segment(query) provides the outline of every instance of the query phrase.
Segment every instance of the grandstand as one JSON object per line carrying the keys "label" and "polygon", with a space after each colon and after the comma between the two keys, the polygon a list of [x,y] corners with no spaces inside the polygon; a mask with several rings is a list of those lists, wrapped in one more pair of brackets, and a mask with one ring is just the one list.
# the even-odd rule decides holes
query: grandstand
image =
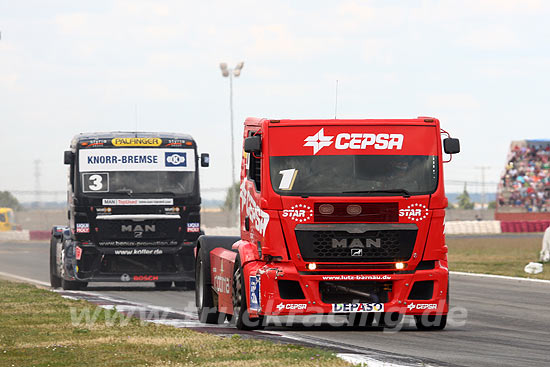
{"label": "grandstand", "polygon": [[504,171],[499,182],[497,193],[497,207],[494,219],[502,221],[519,221],[523,222],[540,221],[550,221],[550,140],[522,140],[512,142]]}

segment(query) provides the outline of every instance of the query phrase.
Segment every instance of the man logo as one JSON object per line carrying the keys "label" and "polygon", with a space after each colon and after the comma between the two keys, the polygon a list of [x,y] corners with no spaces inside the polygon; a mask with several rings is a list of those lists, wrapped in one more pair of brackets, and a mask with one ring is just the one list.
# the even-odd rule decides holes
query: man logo
{"label": "man logo", "polygon": [[381,238],[371,239],[368,238],[366,239],[355,238],[350,240],[352,241],[348,243],[348,239],[345,238],[340,240],[333,238],[332,241],[332,248],[369,248],[373,247],[380,248],[381,246]]}
{"label": "man logo", "polygon": [[351,249],[351,256],[354,257],[358,257],[363,256],[363,250],[360,248],[353,248],[355,249]]}
{"label": "man logo", "polygon": [[134,225],[136,226],[128,225],[122,225],[121,228],[121,232],[133,232],[135,238],[142,238],[144,232],[156,232],[156,226],[154,225]]}

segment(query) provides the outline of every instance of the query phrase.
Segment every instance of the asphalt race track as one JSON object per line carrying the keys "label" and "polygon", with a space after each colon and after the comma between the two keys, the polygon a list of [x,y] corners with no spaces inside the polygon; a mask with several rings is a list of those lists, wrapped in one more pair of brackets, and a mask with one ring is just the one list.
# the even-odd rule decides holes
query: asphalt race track
{"label": "asphalt race track", "polygon": [[[346,326],[298,327],[268,327],[268,331],[279,333],[312,343],[329,342],[333,345],[350,346],[359,353],[371,354],[384,360],[384,356],[394,356],[413,357],[414,363],[423,362],[432,365],[471,366],[534,366],[538,367],[550,365],[550,283],[451,274],[451,306],[457,310],[457,316],[442,332],[418,332],[414,326],[406,326],[399,332],[354,329]],[[49,282],[48,263],[48,242],[15,243],[0,243],[0,272],[41,282]],[[171,308],[194,313],[194,292],[178,290],[156,291],[149,284],[124,286],[118,284],[92,283],[87,291],[130,301]],[[467,317],[461,317],[466,309]]]}

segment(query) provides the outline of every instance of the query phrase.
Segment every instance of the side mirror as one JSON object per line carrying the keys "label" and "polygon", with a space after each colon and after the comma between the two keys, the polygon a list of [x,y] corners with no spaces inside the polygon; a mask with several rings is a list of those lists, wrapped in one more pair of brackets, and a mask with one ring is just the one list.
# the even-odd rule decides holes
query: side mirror
{"label": "side mirror", "polygon": [[210,160],[209,155],[208,153],[202,153],[200,157],[200,161],[201,167],[209,167]]}
{"label": "side mirror", "polygon": [[259,135],[254,135],[256,136],[249,137],[244,140],[244,151],[247,153],[260,153],[261,151],[261,136]]}
{"label": "side mirror", "polygon": [[456,154],[460,152],[460,144],[459,139],[451,138],[447,138],[443,140],[444,145],[444,149],[445,153],[450,154]]}
{"label": "side mirror", "polygon": [[64,154],[64,164],[69,165],[73,164],[74,162],[74,158],[75,154],[71,151],[65,151]]}

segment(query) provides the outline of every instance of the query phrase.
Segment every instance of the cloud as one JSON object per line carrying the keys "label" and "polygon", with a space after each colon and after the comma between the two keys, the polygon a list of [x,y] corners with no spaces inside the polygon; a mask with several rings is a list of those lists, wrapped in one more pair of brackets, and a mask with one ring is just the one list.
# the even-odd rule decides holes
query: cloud
{"label": "cloud", "polygon": [[517,33],[503,26],[488,26],[481,28],[475,29],[466,33],[466,35],[460,38],[459,42],[467,46],[468,46],[485,50],[494,50],[514,48],[520,46],[521,43]]}
{"label": "cloud", "polygon": [[428,108],[435,111],[448,110],[476,110],[480,108],[480,104],[472,95],[464,93],[449,93],[447,94],[443,94],[431,95],[427,97],[427,104]]}

